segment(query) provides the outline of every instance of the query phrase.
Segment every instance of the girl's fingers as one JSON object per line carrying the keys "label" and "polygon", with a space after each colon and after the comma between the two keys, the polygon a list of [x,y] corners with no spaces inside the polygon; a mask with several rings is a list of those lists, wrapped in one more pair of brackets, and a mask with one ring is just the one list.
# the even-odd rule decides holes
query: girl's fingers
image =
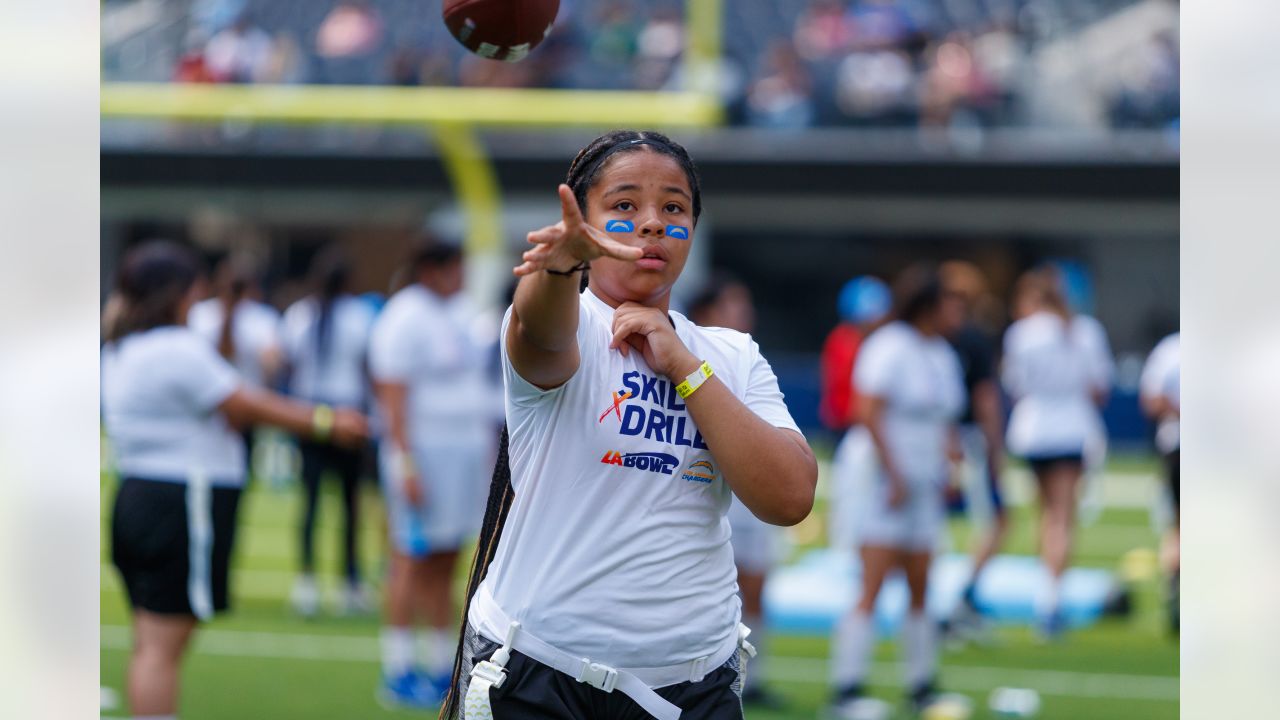
{"label": "girl's fingers", "polygon": [[644,252],[642,248],[625,245],[610,238],[597,236],[593,235],[599,249],[603,255],[620,260],[631,261],[635,261],[643,258]]}
{"label": "girl's fingers", "polygon": [[642,318],[622,318],[615,320],[613,336],[610,343],[611,348],[623,350],[625,356],[627,346],[626,339],[634,334],[638,334],[645,335],[647,327]]}
{"label": "girl's fingers", "polygon": [[564,225],[568,227],[580,226],[584,224],[579,207],[572,191],[567,184],[561,183],[558,188],[558,192],[562,207],[562,214]]}
{"label": "girl's fingers", "polygon": [[547,226],[538,230],[527,233],[527,241],[532,244],[542,244],[553,243],[564,237],[564,227],[562,222],[555,225]]}

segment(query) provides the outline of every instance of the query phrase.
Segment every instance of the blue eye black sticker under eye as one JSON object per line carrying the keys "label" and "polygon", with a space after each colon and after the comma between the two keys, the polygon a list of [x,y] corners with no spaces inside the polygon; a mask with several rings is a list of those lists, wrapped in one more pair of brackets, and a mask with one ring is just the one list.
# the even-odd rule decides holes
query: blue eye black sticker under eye
{"label": "blue eye black sticker under eye", "polygon": [[631,221],[614,219],[616,220],[610,220],[605,224],[605,232],[634,232],[634,225]]}
{"label": "blue eye black sticker under eye", "polygon": [[678,239],[685,240],[689,240],[689,232],[687,227],[676,225],[667,225],[665,231],[667,236]]}

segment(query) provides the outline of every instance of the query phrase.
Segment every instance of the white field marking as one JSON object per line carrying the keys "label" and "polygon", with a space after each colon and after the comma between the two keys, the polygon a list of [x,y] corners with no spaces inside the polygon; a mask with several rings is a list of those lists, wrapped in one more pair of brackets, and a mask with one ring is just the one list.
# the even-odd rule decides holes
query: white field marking
{"label": "white field marking", "polygon": [[[342,635],[312,635],[308,634],[218,630],[201,630],[196,633],[194,651],[199,654],[235,657],[348,662],[381,662],[379,640],[373,637]],[[131,647],[131,630],[126,626],[105,626],[101,626],[101,645],[102,649],[127,650]]]}
{"label": "white field marking", "polygon": [[[939,672],[943,688],[961,691],[988,691],[1000,686],[1032,688],[1042,694],[1055,696],[1166,701],[1177,701],[1179,697],[1179,681],[1178,677],[1027,669],[942,664]],[[796,683],[825,684],[829,682],[828,663],[818,659],[772,656],[765,672],[770,679]],[[874,663],[871,672],[871,684],[896,687],[902,686],[904,666],[899,663]]]}
{"label": "white field marking", "polygon": [[[1103,484],[1102,502],[1103,508],[1149,510],[1160,490],[1161,481],[1156,471],[1117,471],[1104,473],[1098,481]],[[1035,504],[1036,498],[1034,479],[1029,468],[1015,467],[1006,470],[1001,481],[1007,504],[1020,507]],[[825,499],[830,498],[831,478],[831,461],[818,460],[820,482],[817,491],[818,496]]]}
{"label": "white field marking", "polygon": [[[277,600],[283,603],[287,602],[292,585],[298,574],[289,571],[237,568],[232,570],[231,589],[233,598],[244,598]],[[116,569],[111,564],[100,564],[100,585],[103,590],[123,591],[123,586]],[[317,579],[323,593],[336,595],[345,581],[341,576],[332,574],[318,574]]]}
{"label": "white field marking", "polygon": [[[949,689],[985,692],[999,686],[1028,687],[1046,695],[1058,696],[1163,701],[1178,701],[1180,678],[1167,676],[1089,673],[977,666],[945,665],[941,672],[942,681]],[[219,630],[202,630],[196,634],[194,651],[199,654],[235,657],[348,662],[381,662],[378,638],[361,636],[325,635]],[[769,679],[787,682],[824,685],[828,683],[828,663],[824,660],[774,655],[766,667]],[[122,626],[101,626],[101,645],[102,649],[127,650],[131,644],[129,628]],[[899,663],[875,663],[872,669],[872,684],[897,687],[901,685],[902,667]]]}

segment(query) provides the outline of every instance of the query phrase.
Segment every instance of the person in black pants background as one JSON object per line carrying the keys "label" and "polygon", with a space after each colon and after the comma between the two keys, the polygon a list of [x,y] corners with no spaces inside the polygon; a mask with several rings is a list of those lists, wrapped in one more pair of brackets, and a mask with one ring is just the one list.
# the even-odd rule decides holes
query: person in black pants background
{"label": "person in black pants background", "polygon": [[[368,400],[367,349],[374,310],[349,292],[350,264],[344,253],[335,246],[319,252],[311,268],[312,293],[290,306],[284,315],[284,343],[290,371],[290,392],[298,398],[344,408],[365,409]],[[340,482],[345,518],[343,537],[344,579],[338,606],[343,613],[368,612],[373,605],[361,581],[358,556],[359,511],[359,485],[364,447],[337,447],[300,436],[297,440],[301,455],[301,479],[305,495],[300,526],[300,573],[290,597],[296,612],[308,618],[319,611],[321,593],[315,576],[314,535],[322,479],[326,471],[334,474]]]}

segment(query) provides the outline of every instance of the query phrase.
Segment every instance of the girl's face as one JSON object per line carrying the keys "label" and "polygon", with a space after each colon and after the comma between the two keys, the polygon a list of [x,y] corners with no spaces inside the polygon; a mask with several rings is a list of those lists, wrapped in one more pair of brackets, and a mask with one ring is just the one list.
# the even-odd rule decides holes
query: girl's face
{"label": "girl's face", "polygon": [[[603,257],[591,262],[590,285],[600,295],[617,303],[631,301],[666,309],[671,288],[681,273],[688,258],[694,225],[691,187],[681,165],[670,156],[643,149],[616,155],[609,159],[587,195],[586,222],[605,231],[618,242],[645,249],[645,258],[632,262]],[[610,221],[628,221],[634,229],[609,232]],[[673,226],[685,229],[682,237],[674,237],[669,230]]]}

